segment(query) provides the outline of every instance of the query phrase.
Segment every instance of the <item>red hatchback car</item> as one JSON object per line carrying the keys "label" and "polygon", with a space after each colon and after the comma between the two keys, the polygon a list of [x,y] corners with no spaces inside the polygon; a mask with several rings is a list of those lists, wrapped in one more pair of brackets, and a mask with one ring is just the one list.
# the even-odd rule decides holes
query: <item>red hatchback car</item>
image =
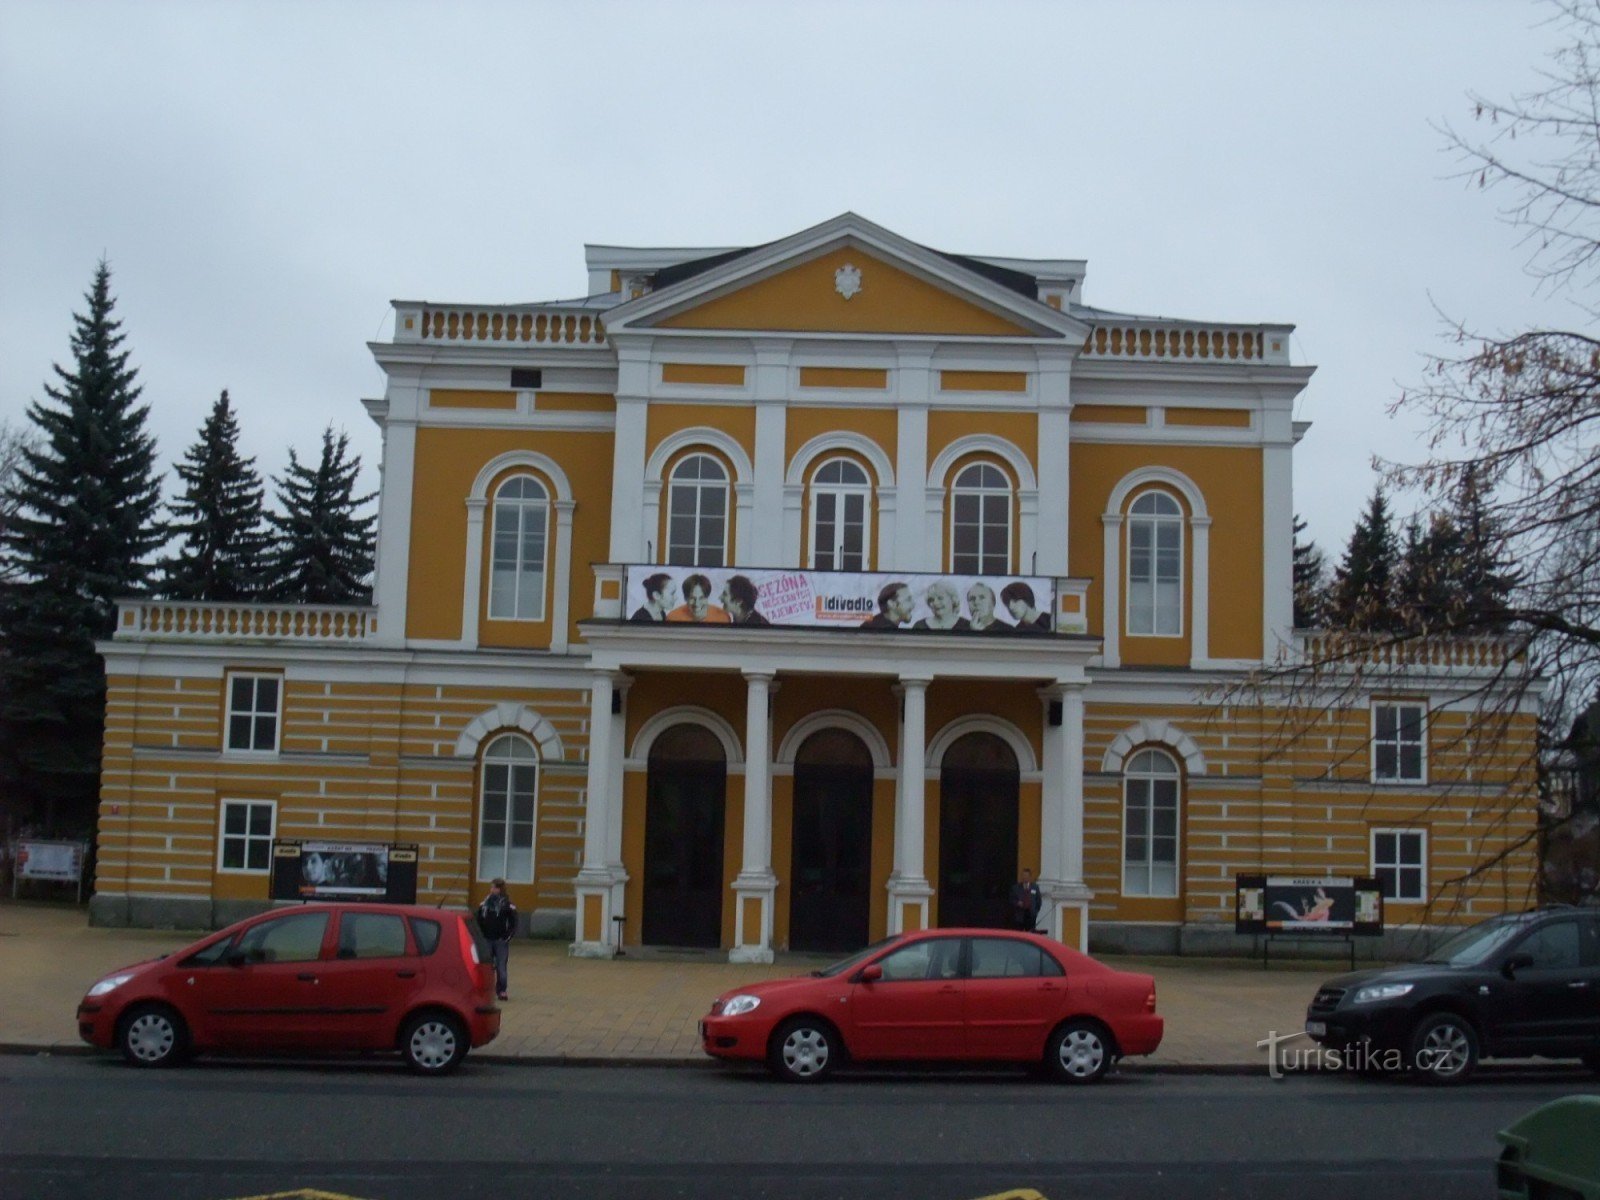
{"label": "red hatchback car", "polygon": [[1041,935],[982,929],[942,929],[894,936],[810,976],[760,983],[719,996],[699,1028],[705,1052],[721,1059],[763,1060],[781,1080],[812,1083],[825,1077],[841,1062],[952,1061],[1042,1064],[1059,1080],[1076,1083],[1097,1082],[1118,1057],[1154,1053],[1164,1034],[1152,976],[1113,969]]}
{"label": "red hatchback car", "polygon": [[425,907],[363,903],[306,905],[249,918],[174,953],[119,970],[91,986],[77,1009],[80,1037],[97,1047],[119,1049],[135,1067],[166,1067],[202,1051],[299,1053],[398,1050],[415,1072],[440,1075],[456,1068],[470,1047],[482,1047],[498,1035],[500,1022],[491,967],[481,961],[468,920],[460,914]]}

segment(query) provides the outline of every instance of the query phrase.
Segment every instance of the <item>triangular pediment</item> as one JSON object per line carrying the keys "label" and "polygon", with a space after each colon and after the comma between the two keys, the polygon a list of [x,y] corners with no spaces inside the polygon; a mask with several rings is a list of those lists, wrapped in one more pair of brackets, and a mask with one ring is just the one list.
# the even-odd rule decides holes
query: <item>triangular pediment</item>
{"label": "triangular pediment", "polygon": [[908,242],[850,213],[802,234],[731,256],[700,273],[613,310],[607,329],[809,333],[855,335],[1029,338],[1073,336],[1077,321],[966,267],[951,257]]}

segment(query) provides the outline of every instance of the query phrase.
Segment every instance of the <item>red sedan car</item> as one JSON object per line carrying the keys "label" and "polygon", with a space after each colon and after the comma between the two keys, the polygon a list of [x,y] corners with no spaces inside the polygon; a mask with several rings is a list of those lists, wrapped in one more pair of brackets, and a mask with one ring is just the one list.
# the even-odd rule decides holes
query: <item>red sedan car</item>
{"label": "red sedan car", "polygon": [[781,1080],[812,1083],[825,1077],[841,1062],[945,1061],[1041,1063],[1059,1080],[1076,1083],[1097,1082],[1118,1057],[1154,1053],[1164,1034],[1152,976],[1113,969],[1041,935],[982,929],[944,929],[897,935],[810,976],[766,982],[730,991],[716,999],[700,1027],[703,1049],[716,1058],[764,1061]]}
{"label": "red sedan car", "polygon": [[363,904],[307,904],[246,919],[175,953],[116,971],[91,986],[77,1009],[80,1037],[95,1046],[120,1049],[129,1063],[142,1067],[170,1066],[195,1052],[215,1050],[282,1053],[398,1050],[412,1069],[426,1075],[453,1071],[471,1047],[483,1046],[499,1034],[500,1021],[491,967],[481,962],[467,919],[458,913],[414,906]]}

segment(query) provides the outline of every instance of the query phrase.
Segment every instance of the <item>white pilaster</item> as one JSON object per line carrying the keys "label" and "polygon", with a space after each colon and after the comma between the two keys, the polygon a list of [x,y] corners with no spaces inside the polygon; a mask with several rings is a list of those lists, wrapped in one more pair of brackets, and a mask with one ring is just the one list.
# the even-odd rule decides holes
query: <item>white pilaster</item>
{"label": "white pilaster", "polygon": [[888,882],[889,902],[889,933],[928,927],[929,900],[934,892],[925,875],[925,770],[926,748],[926,692],[930,679],[903,676],[895,690],[901,700],[902,709],[899,770],[897,778],[894,869]]}
{"label": "white pilaster", "polygon": [[375,566],[376,586],[374,599],[377,610],[378,632],[373,642],[377,645],[396,647],[404,645],[406,626],[412,505],[415,461],[416,425],[412,419],[396,419],[394,399],[397,388],[390,386],[390,413],[384,424],[379,516]]}
{"label": "white pilaster", "polygon": [[743,852],[741,871],[733,883],[736,904],[734,945],[729,954],[730,962],[772,962],[773,901],[777,883],[771,864],[771,732],[769,699],[773,682],[772,671],[747,671],[742,674],[747,682],[746,755],[744,782]]}
{"label": "white pilaster", "polygon": [[[790,344],[785,341],[757,346],[753,382],[756,404],[756,422],[754,440],[754,482],[752,547],[771,548],[785,527],[786,423],[789,377]],[[769,550],[757,565],[776,564],[776,559]]]}
{"label": "white pilaster", "polygon": [[470,497],[465,501],[467,511],[466,574],[464,582],[461,633],[462,644],[468,648],[474,648],[478,645],[483,567],[484,528],[487,499],[478,497]]}
{"label": "white pilaster", "polygon": [[551,653],[563,654],[568,650],[569,621],[571,586],[571,548],[574,501],[557,499],[554,503],[556,511],[556,530],[551,613]]}
{"label": "white pilaster", "polygon": [[928,458],[928,407],[932,399],[933,376],[931,350],[921,346],[898,347],[898,360],[894,375],[898,418],[895,473],[898,495],[895,540],[892,546],[885,542],[880,558],[880,570],[913,572],[939,568],[930,558],[930,535],[925,527],[923,494],[927,484]]}
{"label": "white pilaster", "polygon": [[616,403],[613,451],[613,480],[610,519],[610,561],[618,563],[641,563],[646,561],[645,542],[656,538],[656,526],[647,522],[645,514],[646,427],[648,408],[644,382],[648,371],[629,371],[627,362],[619,362],[619,382],[633,374],[641,375],[638,393],[625,394],[620,383]]}
{"label": "white pilaster", "polygon": [[1199,667],[1209,661],[1209,593],[1210,589],[1209,546],[1212,519],[1207,516],[1195,516],[1190,519],[1191,538],[1193,546],[1192,578],[1193,584],[1190,603],[1191,631],[1191,657],[1193,666]]}
{"label": "white pilaster", "polygon": [[[1070,382],[1069,363],[1041,362],[1039,372],[1040,408],[1038,414],[1038,459],[1037,466],[1038,498],[1036,574],[1064,576],[1069,574],[1069,508]],[[1029,562],[1023,561],[1022,568],[1029,569]]]}
{"label": "white pilaster", "polygon": [[1102,659],[1104,667],[1113,668],[1120,666],[1121,597],[1122,567],[1120,540],[1123,519],[1120,513],[1102,514],[1103,535],[1102,588],[1103,603],[1102,620]]}
{"label": "white pilaster", "polygon": [[[1263,577],[1264,581],[1262,647],[1261,657],[1267,661],[1275,660],[1280,651],[1291,645],[1294,620],[1293,595],[1293,532],[1292,428],[1281,441],[1269,441],[1263,448]],[[1276,414],[1269,414],[1267,419],[1270,431]]]}
{"label": "white pilaster", "polygon": [[[1045,920],[1049,935],[1085,951],[1087,947],[1088,905],[1094,896],[1083,880],[1084,854],[1084,684],[1070,681],[1039,690],[1044,707],[1040,888],[1049,905]],[[1051,723],[1050,710],[1053,704],[1060,704],[1059,723]]]}
{"label": "white pilaster", "polygon": [[608,957],[614,953],[615,928],[612,919],[619,893],[606,862],[607,837],[612,819],[611,807],[620,807],[620,778],[613,779],[612,768],[616,759],[611,745],[616,731],[612,711],[614,683],[611,671],[594,671],[590,673],[591,691],[588,727],[588,744],[583,861],[574,883],[576,903],[576,937],[568,952],[577,957]]}

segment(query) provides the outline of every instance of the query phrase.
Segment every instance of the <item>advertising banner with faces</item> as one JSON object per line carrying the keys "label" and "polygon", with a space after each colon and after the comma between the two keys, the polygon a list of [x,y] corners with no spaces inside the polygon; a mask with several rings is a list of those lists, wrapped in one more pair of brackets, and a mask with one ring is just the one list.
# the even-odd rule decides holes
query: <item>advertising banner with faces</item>
{"label": "advertising banner with faces", "polygon": [[1051,614],[1055,611],[1054,581],[1048,577],[830,572],[772,569],[647,566],[626,569],[624,619],[639,623],[731,625],[1043,635],[1052,632]]}

